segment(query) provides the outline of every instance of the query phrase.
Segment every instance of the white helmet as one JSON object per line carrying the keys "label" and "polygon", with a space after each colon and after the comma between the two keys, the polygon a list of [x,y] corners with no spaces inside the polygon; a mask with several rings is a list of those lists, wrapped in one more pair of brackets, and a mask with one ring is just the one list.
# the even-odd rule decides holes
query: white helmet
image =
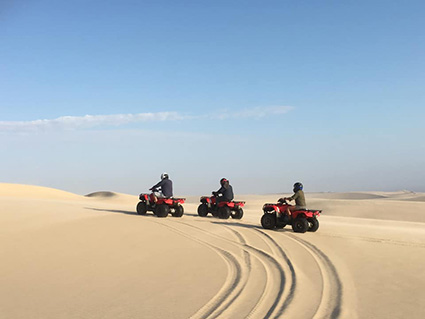
{"label": "white helmet", "polygon": [[167,178],[168,178],[168,173],[165,172],[161,174],[161,180]]}

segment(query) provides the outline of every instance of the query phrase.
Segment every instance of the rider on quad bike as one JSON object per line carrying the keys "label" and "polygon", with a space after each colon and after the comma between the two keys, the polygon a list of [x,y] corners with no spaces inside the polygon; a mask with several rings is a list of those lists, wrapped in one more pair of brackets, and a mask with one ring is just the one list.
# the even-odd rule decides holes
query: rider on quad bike
{"label": "rider on quad bike", "polygon": [[163,173],[161,176],[161,181],[149,189],[153,192],[150,194],[143,193],[139,195],[140,202],[137,204],[136,208],[137,214],[142,215],[146,215],[147,211],[151,211],[158,217],[167,217],[169,213],[174,217],[182,217],[184,213],[184,209],[182,205],[185,201],[185,198],[177,198],[173,197],[173,191],[172,182],[169,178],[167,173]]}
{"label": "rider on quad bike", "polygon": [[202,196],[200,199],[201,204],[198,207],[198,215],[201,217],[206,217],[210,213],[215,217],[222,219],[227,219],[231,217],[235,219],[241,219],[243,216],[243,211],[242,207],[244,206],[245,202],[241,201],[233,201],[234,196],[232,187],[227,179],[223,178],[220,181],[221,188],[217,191],[212,192],[213,196]]}
{"label": "rider on quad bike", "polygon": [[149,189],[150,190],[152,191],[153,196],[152,196],[155,203],[157,202],[158,198],[169,198],[173,197],[173,187],[172,182],[169,178],[168,174],[165,172],[161,174],[161,181],[156,184]]}
{"label": "rider on quad bike", "polygon": [[[319,224],[318,218],[322,212],[321,210],[313,209],[306,209],[306,203],[302,183],[298,182],[294,184],[294,195],[288,198],[280,198],[277,203],[265,203],[263,206],[263,210],[264,214],[261,218],[261,225],[266,229],[281,229],[288,225],[292,225],[293,232],[304,233],[307,231],[314,232],[318,230]],[[290,205],[286,200],[295,200],[296,205]]]}
{"label": "rider on quad bike", "polygon": [[229,183],[229,182],[226,178],[222,178],[220,181],[221,188],[217,191],[211,193],[216,197],[216,198],[217,203],[224,202],[222,201],[230,202],[233,200],[234,196],[232,187]]}
{"label": "rider on quad bike", "polygon": [[295,206],[291,205],[287,207],[286,211],[285,211],[288,216],[291,217],[293,211],[297,211],[299,210],[306,209],[306,203],[305,196],[303,190],[303,184],[300,182],[296,182],[293,186],[293,191],[295,193],[291,197],[287,197],[279,199],[279,202],[282,202],[286,200],[290,201],[295,200]]}

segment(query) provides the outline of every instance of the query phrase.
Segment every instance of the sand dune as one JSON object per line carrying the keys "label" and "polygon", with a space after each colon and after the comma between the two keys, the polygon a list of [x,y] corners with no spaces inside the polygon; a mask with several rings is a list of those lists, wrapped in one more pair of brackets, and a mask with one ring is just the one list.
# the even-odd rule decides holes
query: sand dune
{"label": "sand dune", "polygon": [[378,199],[387,198],[386,196],[377,194],[370,193],[356,192],[351,192],[347,193],[314,193],[310,194],[315,198],[332,199],[338,199],[357,200],[374,199]]}
{"label": "sand dune", "polygon": [[373,318],[424,318],[425,312],[421,306],[424,297],[425,278],[421,276],[425,262],[425,203],[410,199],[425,197],[424,194],[388,193],[364,193],[324,194],[307,194],[308,206],[324,210],[317,233],[295,234],[289,227],[278,231],[266,231],[259,225],[262,203],[278,200],[278,195],[239,195],[238,199],[247,201],[243,220],[221,220],[210,217],[202,218],[196,214],[199,197],[191,196],[185,204],[185,215],[181,218],[156,218],[151,214],[140,216],[135,214],[136,196],[104,191],[81,196],[47,188],[0,183],[0,274],[3,282],[0,288],[0,312],[4,318]]}
{"label": "sand dune", "polygon": [[402,200],[423,201],[425,195],[420,193],[418,194],[414,192],[408,191],[399,191],[397,192],[357,192],[335,193],[330,192],[326,193],[310,193],[311,197],[316,199],[321,198],[325,199],[346,200],[357,200],[380,199],[389,199]]}
{"label": "sand dune", "polygon": [[34,198],[59,199],[71,199],[75,198],[80,197],[79,195],[56,189],[45,187],[30,185],[12,184],[4,183],[0,183],[0,196],[5,197],[11,197]]}
{"label": "sand dune", "polygon": [[419,195],[411,197],[405,199],[403,200],[412,201],[425,202],[425,195],[420,195],[419,193]]}

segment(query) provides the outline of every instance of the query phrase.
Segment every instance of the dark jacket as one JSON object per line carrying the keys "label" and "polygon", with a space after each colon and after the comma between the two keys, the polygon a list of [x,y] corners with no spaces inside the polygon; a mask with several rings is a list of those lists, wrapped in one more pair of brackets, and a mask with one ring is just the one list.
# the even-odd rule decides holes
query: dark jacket
{"label": "dark jacket", "polygon": [[[219,202],[224,201],[232,201],[234,197],[233,190],[231,185],[226,186],[222,186],[218,191],[213,193],[217,198],[218,203]],[[220,195],[221,193],[221,197]]]}
{"label": "dark jacket", "polygon": [[152,190],[156,189],[160,187],[163,195],[168,198],[173,196],[173,188],[171,179],[165,178],[160,181],[160,182],[153,186],[150,190]]}

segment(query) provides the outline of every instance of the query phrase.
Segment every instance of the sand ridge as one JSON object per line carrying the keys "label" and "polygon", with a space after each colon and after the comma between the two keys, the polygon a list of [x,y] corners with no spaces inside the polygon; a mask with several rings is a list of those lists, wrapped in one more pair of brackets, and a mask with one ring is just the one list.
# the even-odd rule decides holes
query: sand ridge
{"label": "sand ridge", "polygon": [[68,192],[52,188],[32,185],[13,184],[7,183],[0,183],[0,196],[5,197],[33,198],[56,199],[74,199],[81,196]]}

